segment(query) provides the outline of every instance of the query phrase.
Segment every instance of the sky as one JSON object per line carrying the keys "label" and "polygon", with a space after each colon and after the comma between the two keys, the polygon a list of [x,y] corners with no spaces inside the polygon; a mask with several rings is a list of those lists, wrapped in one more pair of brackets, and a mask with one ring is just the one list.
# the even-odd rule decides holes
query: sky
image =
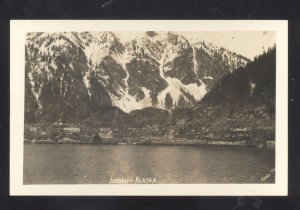
{"label": "sky", "polygon": [[[174,32],[184,36],[192,43],[198,41],[203,41],[210,42],[216,45],[237,53],[242,55],[252,60],[253,60],[254,56],[258,55],[263,53],[264,49],[266,50],[270,47],[274,47],[276,40],[276,33],[272,31],[217,31],[213,32],[209,31],[210,32],[196,31],[178,31]],[[116,32],[117,36],[121,39],[122,42],[126,42],[135,38],[138,38],[143,36],[145,32],[140,31],[138,32]]]}

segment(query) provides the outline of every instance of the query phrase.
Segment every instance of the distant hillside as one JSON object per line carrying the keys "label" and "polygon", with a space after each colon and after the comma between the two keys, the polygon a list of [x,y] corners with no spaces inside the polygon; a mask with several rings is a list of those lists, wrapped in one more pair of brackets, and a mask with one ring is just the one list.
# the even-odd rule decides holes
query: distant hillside
{"label": "distant hillside", "polygon": [[109,106],[103,106],[97,111],[92,113],[91,112],[87,118],[83,120],[83,123],[91,127],[104,127],[117,128],[132,127],[136,127],[136,124],[133,118],[127,113],[126,113],[117,107]]}
{"label": "distant hillside", "polygon": [[120,128],[133,127],[140,128],[154,125],[167,126],[169,122],[169,111],[161,109],[151,107],[139,110],[135,110],[129,113],[129,114],[121,110],[120,108],[111,106],[103,106],[98,111],[91,113],[87,118],[83,120],[83,123],[91,127],[103,127]]}
{"label": "distant hillside", "polygon": [[159,125],[164,126],[168,125],[170,114],[169,116],[169,111],[161,109],[149,107],[141,110],[135,110],[129,113],[129,114],[138,126],[143,127],[149,125]]}
{"label": "distant hillside", "polygon": [[232,74],[224,76],[203,99],[200,104],[206,103],[211,104],[218,104],[222,103],[233,104],[240,104],[240,105],[252,103],[257,104],[266,105],[271,108],[275,106],[275,90],[276,60],[276,50],[271,48],[268,52],[258,57],[252,62],[248,64],[243,68],[238,69],[237,71]]}
{"label": "distant hillside", "polygon": [[182,110],[173,114],[172,121],[172,127],[183,130],[187,132],[191,130],[199,131],[208,130],[214,130],[218,131],[223,130],[229,130],[239,128],[250,130],[257,130],[264,126],[275,126],[275,95],[276,55],[276,49],[274,48],[256,58],[253,62],[249,63],[243,68],[241,68],[229,75],[224,76],[201,101],[194,108]]}

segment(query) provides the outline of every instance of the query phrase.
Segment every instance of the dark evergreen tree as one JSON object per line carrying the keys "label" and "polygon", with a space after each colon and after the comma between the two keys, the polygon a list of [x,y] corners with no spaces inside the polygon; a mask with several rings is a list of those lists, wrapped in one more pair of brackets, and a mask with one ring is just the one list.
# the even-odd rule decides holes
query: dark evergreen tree
{"label": "dark evergreen tree", "polygon": [[95,133],[93,138],[93,142],[94,144],[98,144],[101,143],[102,139],[101,138],[98,134],[99,133]]}
{"label": "dark evergreen tree", "polygon": [[171,109],[173,105],[173,102],[172,98],[168,92],[165,97],[165,106],[167,109]]}

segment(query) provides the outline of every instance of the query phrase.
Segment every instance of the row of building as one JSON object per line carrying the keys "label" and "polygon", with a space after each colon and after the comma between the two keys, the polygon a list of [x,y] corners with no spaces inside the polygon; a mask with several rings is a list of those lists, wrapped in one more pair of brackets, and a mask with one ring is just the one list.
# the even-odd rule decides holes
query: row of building
{"label": "row of building", "polygon": [[114,141],[113,132],[110,128],[87,128],[78,124],[66,124],[54,123],[52,124],[41,124],[31,125],[29,128],[25,129],[25,138],[32,141],[33,140],[37,142],[44,143],[56,142],[57,143],[77,143],[92,142],[96,134],[100,139],[102,141]]}
{"label": "row of building", "polygon": [[97,142],[108,143],[125,142],[133,144],[182,144],[188,143],[189,144],[209,144],[232,145],[245,144],[249,145],[250,143],[258,145],[263,141],[265,145],[267,140],[271,146],[271,143],[275,138],[275,130],[274,126],[267,126],[255,131],[244,128],[234,128],[228,131],[210,131],[204,130],[200,132],[192,130],[179,135],[177,129],[161,129],[157,126],[148,126],[141,128],[112,129],[108,127],[92,128],[79,124],[65,123],[58,122],[51,124],[37,124],[29,126],[25,131],[25,138],[30,141],[34,141],[42,143],[63,143],[67,144],[86,143],[88,144]]}

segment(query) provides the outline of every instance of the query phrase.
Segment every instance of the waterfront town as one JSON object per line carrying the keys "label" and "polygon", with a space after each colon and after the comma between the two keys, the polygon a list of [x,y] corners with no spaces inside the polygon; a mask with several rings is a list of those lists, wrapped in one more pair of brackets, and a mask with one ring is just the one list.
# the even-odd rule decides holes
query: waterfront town
{"label": "waterfront town", "polygon": [[164,146],[171,145],[207,146],[234,147],[256,147],[260,148],[264,147],[269,148],[275,148],[275,142],[274,140],[275,126],[262,126],[255,130],[247,130],[247,128],[236,128],[229,130],[212,131],[204,128],[200,131],[193,130],[193,129],[188,132],[180,132],[173,128],[173,129],[162,128],[158,125],[146,126],[142,128],[129,127],[123,128],[114,128],[104,127],[94,128],[78,123],[70,123],[57,122],[45,124],[41,123],[37,124],[25,124],[24,141],[25,143],[48,144],[91,144],[124,145],[132,144],[135,145],[160,145]]}

